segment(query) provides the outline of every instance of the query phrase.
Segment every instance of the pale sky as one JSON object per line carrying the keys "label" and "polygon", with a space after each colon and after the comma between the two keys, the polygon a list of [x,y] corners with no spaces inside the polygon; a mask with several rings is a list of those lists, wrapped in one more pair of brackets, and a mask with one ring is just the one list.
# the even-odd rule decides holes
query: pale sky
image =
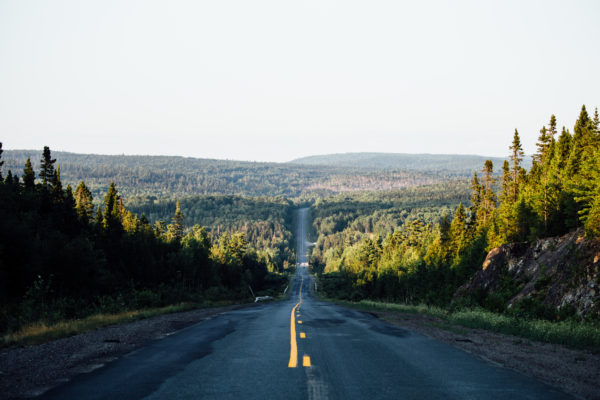
{"label": "pale sky", "polygon": [[83,153],[180,155],[193,157],[283,162],[304,155],[366,151],[417,153],[452,153],[506,156],[514,129],[519,128],[526,152],[533,153],[539,130],[554,112],[560,124],[572,128],[582,103],[591,111],[600,104],[600,1],[403,1],[253,0],[169,1],[0,0],[0,137],[5,149],[39,149],[48,144],[51,149]]}

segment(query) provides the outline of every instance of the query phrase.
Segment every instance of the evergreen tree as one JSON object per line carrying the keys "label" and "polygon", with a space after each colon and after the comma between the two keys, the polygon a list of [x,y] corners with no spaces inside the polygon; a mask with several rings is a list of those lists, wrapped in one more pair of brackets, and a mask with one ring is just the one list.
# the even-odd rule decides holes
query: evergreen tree
{"label": "evergreen tree", "polygon": [[488,222],[491,215],[496,206],[496,197],[493,191],[492,186],[494,182],[493,175],[493,162],[490,160],[486,160],[482,171],[484,174],[484,179],[482,201],[482,207],[481,220],[484,225]]}
{"label": "evergreen tree", "polygon": [[78,216],[80,220],[87,223],[91,221],[94,214],[94,210],[93,197],[91,192],[82,180],[77,187],[74,194],[75,202],[75,208]]}
{"label": "evergreen tree", "polygon": [[45,186],[51,185],[54,183],[56,176],[54,166],[56,159],[51,159],[51,152],[48,146],[44,146],[43,155],[40,166],[40,172],[39,176],[42,180],[42,184]]}
{"label": "evergreen tree", "polygon": [[504,203],[504,202],[508,203],[510,198],[510,171],[509,162],[506,160],[504,160],[502,170],[503,171],[501,185],[501,196],[500,200]]}
{"label": "evergreen tree", "polygon": [[111,182],[108,190],[106,195],[104,199],[103,222],[103,226],[107,231],[111,232],[115,232],[120,231],[122,227],[121,222],[121,217],[119,207],[119,198],[117,190],[114,182]]}
{"label": "evergreen tree", "polygon": [[60,176],[60,166],[56,166],[58,167],[55,169],[53,177],[51,183],[53,196],[55,203],[62,203],[63,197],[63,191],[62,184]]}
{"label": "evergreen tree", "polygon": [[511,173],[512,177],[512,180],[510,184],[511,196],[511,203],[515,203],[517,201],[519,190],[519,180],[522,169],[520,165],[522,160],[523,160],[524,154],[517,129],[515,131],[512,144],[509,148],[511,152],[510,154],[510,158],[512,165]]}
{"label": "evergreen tree", "polygon": [[25,190],[32,190],[35,186],[35,173],[33,168],[29,157],[28,157],[25,164],[24,172],[22,178]]}
{"label": "evergreen tree", "polygon": [[1,157],[3,152],[2,147],[2,142],[0,142],[0,181],[2,181],[2,166],[4,165],[4,161],[2,161]]}
{"label": "evergreen tree", "polygon": [[456,211],[453,219],[450,226],[450,234],[452,246],[452,252],[454,257],[458,257],[462,253],[465,248],[467,244],[466,217],[466,213],[463,205],[460,203]]}
{"label": "evergreen tree", "polygon": [[174,240],[180,242],[184,235],[184,217],[182,211],[181,213],[180,204],[178,200],[176,203],[176,208],[171,225],[169,225],[167,234],[170,240]]}
{"label": "evergreen tree", "polygon": [[471,215],[471,219],[473,223],[476,221],[481,205],[483,189],[478,180],[477,172],[474,173],[471,184]]}

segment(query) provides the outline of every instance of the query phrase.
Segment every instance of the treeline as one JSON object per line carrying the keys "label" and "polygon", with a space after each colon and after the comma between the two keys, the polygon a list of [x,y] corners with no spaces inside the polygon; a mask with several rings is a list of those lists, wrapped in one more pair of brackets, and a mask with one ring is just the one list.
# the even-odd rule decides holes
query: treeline
{"label": "treeline", "polygon": [[[324,270],[331,273],[322,276],[322,288],[332,296],[355,299],[370,298],[411,303],[424,303],[447,306],[451,301],[456,289],[480,269],[486,253],[491,249],[504,243],[531,241],[537,238],[563,234],[581,226],[590,237],[600,236],[600,135],[598,110],[590,117],[584,105],[572,133],[563,127],[559,134],[555,115],[541,129],[531,168],[527,170],[521,165],[524,155],[518,131],[514,132],[508,160],[500,167],[501,175],[497,183],[493,163],[489,160],[485,162],[480,174],[475,173],[471,183],[470,207],[459,204],[452,219],[444,215],[435,225],[422,218],[408,220],[389,234],[364,237],[357,243],[333,243],[330,247],[317,245],[315,258]],[[499,310],[497,298],[492,305],[489,298],[460,300]],[[346,236],[361,230],[357,225]],[[353,220],[337,228],[352,226]]]}
{"label": "treeline", "polygon": [[95,206],[92,194],[83,181],[73,190],[71,186],[63,187],[60,171],[51,155],[50,148],[44,147],[37,178],[30,159],[26,160],[21,175],[9,170],[5,176],[0,175],[0,331],[15,329],[24,323],[36,320],[51,321],[64,318],[80,317],[92,313],[163,305],[183,301],[197,301],[250,298],[249,285],[257,292],[277,288],[287,280],[283,275],[269,273],[267,264],[248,243],[242,232],[226,232],[212,238],[206,230],[198,225],[186,230],[182,212],[177,204],[170,223],[151,225],[145,216],[138,217],[125,207],[115,185],[111,183],[100,207]]}
{"label": "treeline", "polygon": [[[114,181],[126,198],[149,196],[172,199],[188,196],[221,194],[247,196],[278,196],[295,197],[310,193],[325,195],[341,192],[360,190],[385,190],[439,182],[448,177],[448,173],[440,170],[429,174],[423,172],[394,170],[386,171],[357,168],[239,161],[202,159],[168,156],[137,156],[80,154],[56,152],[60,162],[62,180],[75,186],[83,179],[95,198],[100,199],[107,190],[109,182]],[[32,160],[36,169],[37,156],[35,151],[21,150],[10,150],[5,153],[6,169],[20,170],[28,157]]]}
{"label": "treeline", "polygon": [[[413,154],[391,153],[373,153],[364,152],[360,153],[353,153],[335,154],[311,156],[293,160],[292,163],[307,165],[320,165],[355,168],[359,166],[363,168],[370,168],[382,170],[393,170],[416,171],[433,174],[438,174],[443,171],[446,176],[469,177],[474,169],[478,169],[481,164],[487,159],[482,156],[473,155],[439,154]],[[523,160],[526,167],[531,167],[531,161],[529,156]],[[490,158],[494,163],[501,164],[504,158]]]}
{"label": "treeline", "polygon": [[444,215],[454,210],[459,203],[469,201],[469,180],[457,180],[435,185],[414,187],[396,191],[378,192],[364,192],[340,195],[324,199],[318,198],[314,201],[312,211],[314,232],[318,234],[315,246],[312,251],[311,263],[318,272],[331,272],[339,269],[337,263],[344,248],[357,244],[363,240],[385,237],[407,221],[420,220],[430,224],[437,222]]}
{"label": "treeline", "polygon": [[[213,241],[225,233],[232,234],[238,232],[243,233],[250,246],[257,250],[258,257],[266,263],[269,271],[282,271],[295,264],[295,240],[293,234],[293,218],[294,204],[291,200],[281,197],[247,197],[228,195],[201,196],[185,197],[178,201],[185,217],[184,221],[187,226],[198,225],[206,227],[208,235]],[[144,214],[152,222],[164,225],[171,217],[176,210],[176,200],[158,199],[153,196],[131,198],[127,203],[128,208],[133,212],[139,215]]]}

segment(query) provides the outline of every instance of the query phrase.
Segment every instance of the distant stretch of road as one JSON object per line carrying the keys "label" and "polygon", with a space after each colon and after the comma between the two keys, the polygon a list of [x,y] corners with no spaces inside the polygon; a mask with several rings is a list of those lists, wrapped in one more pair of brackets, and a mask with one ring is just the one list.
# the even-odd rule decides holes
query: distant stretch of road
{"label": "distant stretch of road", "polygon": [[448,345],[387,323],[367,314],[316,300],[311,295],[314,284],[306,268],[307,240],[306,235],[307,209],[298,210],[298,269],[288,300],[232,311],[189,327],[127,355],[93,372],[83,375],[45,394],[44,399],[373,399],[566,399],[570,397],[533,379],[482,360]]}

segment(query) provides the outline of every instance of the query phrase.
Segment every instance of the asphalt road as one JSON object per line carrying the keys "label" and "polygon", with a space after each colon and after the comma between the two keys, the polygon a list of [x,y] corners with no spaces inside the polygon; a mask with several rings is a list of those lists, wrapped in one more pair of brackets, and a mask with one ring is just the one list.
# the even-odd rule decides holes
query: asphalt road
{"label": "asphalt road", "polygon": [[[315,300],[309,293],[314,285],[304,266],[307,243],[302,239],[298,246],[298,272],[291,289],[290,300],[232,311],[189,327],[135,351],[106,366],[54,389],[44,395],[45,399],[368,399],[563,399],[570,397],[533,379],[485,361],[445,344],[389,324],[370,315]],[[306,211],[299,211],[298,237],[306,238]]]}

